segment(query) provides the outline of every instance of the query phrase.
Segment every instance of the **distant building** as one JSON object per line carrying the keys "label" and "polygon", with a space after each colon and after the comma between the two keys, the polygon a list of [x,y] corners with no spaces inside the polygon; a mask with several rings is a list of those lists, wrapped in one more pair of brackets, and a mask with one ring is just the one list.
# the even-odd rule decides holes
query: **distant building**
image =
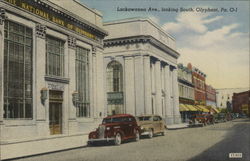
{"label": "distant building", "polygon": [[221,89],[216,89],[216,101],[217,107],[222,108],[227,108],[228,105],[232,105],[232,99],[233,93],[238,93],[243,92],[249,90],[249,88],[225,88]]}
{"label": "distant building", "polygon": [[205,84],[206,74],[205,74],[200,70],[197,68],[192,66],[190,62],[188,65],[188,69],[191,69],[192,71],[192,81],[194,84],[194,92],[195,100],[195,104],[202,105],[206,105],[206,97]]}
{"label": "distant building", "polygon": [[192,70],[191,70],[186,67],[182,65],[184,64],[178,64],[178,77],[179,95],[179,102],[183,104],[189,104],[193,105],[195,103],[194,98],[194,84],[192,82]]}
{"label": "distant building", "polygon": [[233,93],[232,102],[233,112],[238,113],[244,113],[248,115],[249,117],[250,115],[250,90],[246,91],[238,93]]}
{"label": "distant building", "polygon": [[210,85],[206,85],[206,104],[207,106],[211,106],[216,107],[216,90]]}
{"label": "distant building", "polygon": [[192,82],[192,70],[187,68],[188,67],[183,66],[183,64],[178,64],[178,78],[179,96],[180,110],[182,121],[183,122],[187,122],[188,120],[188,119],[192,113],[189,108],[186,107],[188,106],[194,107],[191,105],[194,105],[195,101],[194,100],[194,85]]}

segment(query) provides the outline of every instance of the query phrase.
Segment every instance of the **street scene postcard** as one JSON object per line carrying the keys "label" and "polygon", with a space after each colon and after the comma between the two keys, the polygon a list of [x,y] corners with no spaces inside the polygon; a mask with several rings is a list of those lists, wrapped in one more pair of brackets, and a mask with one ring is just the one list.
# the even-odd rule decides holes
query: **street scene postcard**
{"label": "street scene postcard", "polygon": [[250,25],[250,0],[245,0],[0,0],[0,160],[29,161],[250,161],[250,49],[249,35]]}

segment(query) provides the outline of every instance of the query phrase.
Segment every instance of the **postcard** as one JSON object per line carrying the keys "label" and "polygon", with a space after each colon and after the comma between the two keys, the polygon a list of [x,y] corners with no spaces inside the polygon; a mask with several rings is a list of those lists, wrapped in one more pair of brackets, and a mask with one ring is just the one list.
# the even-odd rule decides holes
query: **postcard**
{"label": "postcard", "polygon": [[37,161],[250,161],[250,105],[249,101],[250,91],[249,36],[250,2],[246,0],[205,0],[61,0],[0,0],[0,160]]}

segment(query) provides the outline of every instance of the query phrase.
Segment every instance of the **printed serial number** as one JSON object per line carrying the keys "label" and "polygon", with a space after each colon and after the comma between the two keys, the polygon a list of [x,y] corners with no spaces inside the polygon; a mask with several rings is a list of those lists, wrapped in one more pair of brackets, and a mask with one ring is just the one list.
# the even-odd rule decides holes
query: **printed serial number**
{"label": "printed serial number", "polygon": [[242,153],[229,153],[229,158],[242,158]]}

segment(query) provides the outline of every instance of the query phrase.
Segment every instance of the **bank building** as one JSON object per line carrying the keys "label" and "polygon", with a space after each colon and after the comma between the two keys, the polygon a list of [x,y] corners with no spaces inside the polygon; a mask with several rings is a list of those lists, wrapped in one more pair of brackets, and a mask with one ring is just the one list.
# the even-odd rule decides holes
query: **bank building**
{"label": "bank building", "polygon": [[86,145],[88,133],[98,126],[104,116],[122,113],[129,113],[134,115],[149,114],[153,113],[161,115],[168,124],[180,123],[177,77],[177,60],[180,54],[176,51],[174,38],[165,32],[158,26],[148,19],[131,19],[102,23],[102,15],[99,11],[91,9],[75,0],[2,0],[0,4],[0,143],[1,159],[8,159],[78,147]]}

